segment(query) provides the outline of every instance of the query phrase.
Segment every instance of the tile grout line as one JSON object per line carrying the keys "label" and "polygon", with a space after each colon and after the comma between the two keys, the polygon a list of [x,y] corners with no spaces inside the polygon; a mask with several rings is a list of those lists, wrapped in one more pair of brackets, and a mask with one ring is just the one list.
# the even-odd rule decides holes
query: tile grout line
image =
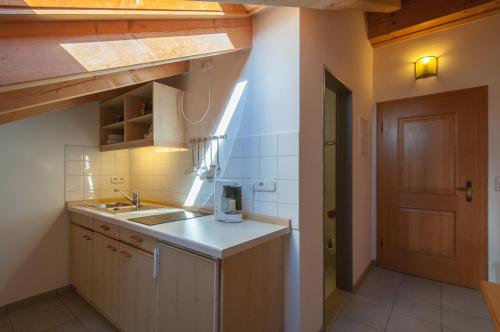
{"label": "tile grout line", "polygon": [[403,275],[401,275],[400,280],[398,285],[398,289],[395,296],[391,307],[389,316],[385,326],[384,331],[387,331],[388,326],[390,322],[392,315],[394,311],[395,304],[400,292],[402,281],[403,283]]}
{"label": "tile grout line", "polygon": [[[90,331],[83,323],[78,317],[71,309],[67,304],[67,303],[63,301],[59,298],[63,304],[69,311],[80,324],[85,330],[90,332]],[[77,301],[79,300],[75,300],[75,302]]]}

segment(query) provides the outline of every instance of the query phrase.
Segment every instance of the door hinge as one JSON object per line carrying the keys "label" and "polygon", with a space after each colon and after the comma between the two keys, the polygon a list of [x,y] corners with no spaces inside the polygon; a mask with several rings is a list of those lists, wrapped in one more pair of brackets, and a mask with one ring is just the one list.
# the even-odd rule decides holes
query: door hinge
{"label": "door hinge", "polygon": [[380,242],[380,246],[382,249],[384,245],[384,241],[382,239]]}

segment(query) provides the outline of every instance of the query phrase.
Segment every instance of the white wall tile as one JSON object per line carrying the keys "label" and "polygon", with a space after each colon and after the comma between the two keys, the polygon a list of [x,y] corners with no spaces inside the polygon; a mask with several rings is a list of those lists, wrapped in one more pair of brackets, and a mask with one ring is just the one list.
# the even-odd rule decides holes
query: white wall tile
{"label": "white wall tile", "polygon": [[83,148],[80,146],[71,146],[67,145],[66,147],[65,145],[65,160],[70,161],[79,161],[83,160]]}
{"label": "white wall tile", "polygon": [[116,155],[115,155],[117,163],[118,162],[129,162],[130,158],[130,155],[129,150],[120,150],[116,151]]}
{"label": "white wall tile", "polygon": [[288,204],[298,204],[299,197],[298,186],[298,180],[278,180],[278,202]]}
{"label": "white wall tile", "polygon": [[[108,198],[119,197],[123,197],[118,193],[116,193],[115,194],[114,189],[101,189],[99,193],[100,198]],[[114,195],[117,194],[116,196]]]}
{"label": "white wall tile", "polygon": [[[227,159],[232,158],[236,158],[241,157],[241,139],[228,139],[224,140],[220,140],[219,143],[219,158],[223,158]],[[195,144],[195,159],[196,157],[196,146]]]}
{"label": "white wall tile", "polygon": [[259,154],[261,157],[266,156],[266,157],[273,156],[277,156],[278,154],[278,136],[274,134],[272,135],[266,135],[260,136],[260,152]]}
{"label": "white wall tile", "polygon": [[280,156],[278,160],[278,179],[289,179],[298,180],[299,176],[299,156]]}
{"label": "white wall tile", "polygon": [[259,202],[259,212],[257,212],[261,215],[271,216],[276,217],[278,212],[278,208],[277,203],[265,202]]}
{"label": "white wall tile", "polygon": [[243,158],[241,159],[242,167],[242,178],[247,179],[255,179],[259,178],[259,158]]}
{"label": "white wall tile", "polygon": [[277,157],[261,157],[260,160],[260,178],[263,179],[272,180],[277,179],[278,171],[277,172],[278,166],[278,161]]}
{"label": "white wall tile", "polygon": [[100,169],[101,171],[101,164],[100,162],[88,161],[84,161],[83,164],[83,174],[88,176],[93,175],[99,175],[101,174]]}
{"label": "white wall tile", "polygon": [[100,159],[101,157],[101,161],[115,162],[116,160],[116,152],[114,151],[103,151],[105,152],[101,152]]}
{"label": "white wall tile", "polygon": [[[115,175],[120,176],[128,176],[130,172],[129,162],[119,162],[117,161],[115,165]],[[102,174],[105,175],[107,174]]]}
{"label": "white wall tile", "polygon": [[84,199],[83,191],[66,191],[65,194],[65,201],[79,201]]}
{"label": "white wall tile", "polygon": [[116,171],[116,164],[113,160],[113,162],[107,161],[101,161],[101,167],[100,174],[104,176],[114,176]]}
{"label": "white wall tile", "polygon": [[290,218],[291,220],[292,228],[294,229],[298,229],[299,227],[299,207],[298,205],[290,204],[280,204],[282,203],[278,204],[278,216],[281,217],[286,218]]}
{"label": "white wall tile", "polygon": [[94,191],[84,191],[84,199],[87,200],[96,199],[100,198],[100,191],[96,190]]}
{"label": "white wall tile", "polygon": [[256,201],[245,199],[243,199],[242,202],[242,206],[243,210],[249,213],[253,213],[257,212],[254,210],[258,210],[258,206],[255,206],[259,203]]}
{"label": "white wall tile", "polygon": [[277,190],[273,192],[258,192],[257,200],[264,202],[277,202],[278,200],[278,187]]}
{"label": "white wall tile", "polygon": [[230,159],[221,159],[222,175],[223,178],[238,179],[242,178],[242,162],[241,158],[234,158]]}
{"label": "white wall tile", "polygon": [[287,133],[279,134],[278,139],[278,153],[280,156],[285,155],[298,155],[299,153],[299,136],[298,132],[293,132],[291,133]]}
{"label": "white wall tile", "polygon": [[65,179],[65,191],[83,191],[83,176],[66,176]]}
{"label": "white wall tile", "polygon": [[99,148],[95,147],[83,147],[83,151],[84,155],[83,157],[84,161],[100,162],[100,156],[101,152],[100,152]]}
{"label": "white wall tile", "polygon": [[87,191],[95,191],[99,189],[100,189],[100,176],[84,176],[83,180],[84,182],[84,190]]}
{"label": "white wall tile", "polygon": [[111,176],[105,176],[101,175],[100,178],[100,188],[103,189],[114,189],[115,187],[116,186],[112,183],[111,182]]}
{"label": "white wall tile", "polygon": [[241,138],[242,150],[241,156],[244,157],[258,157],[259,155],[259,136],[252,136],[250,137],[245,137]]}
{"label": "white wall tile", "polygon": [[72,161],[68,160],[66,161],[65,162],[65,175],[68,176],[76,176],[80,175],[80,177],[83,173],[83,162],[81,161]]}

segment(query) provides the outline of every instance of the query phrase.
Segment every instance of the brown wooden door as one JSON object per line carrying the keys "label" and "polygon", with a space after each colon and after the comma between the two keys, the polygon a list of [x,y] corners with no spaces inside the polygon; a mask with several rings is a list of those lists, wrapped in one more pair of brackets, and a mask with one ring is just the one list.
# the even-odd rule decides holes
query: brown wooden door
{"label": "brown wooden door", "polygon": [[486,279],[486,172],[487,150],[487,87],[482,87],[421,97],[378,103],[378,263],[385,268],[473,288],[478,288],[480,279]]}

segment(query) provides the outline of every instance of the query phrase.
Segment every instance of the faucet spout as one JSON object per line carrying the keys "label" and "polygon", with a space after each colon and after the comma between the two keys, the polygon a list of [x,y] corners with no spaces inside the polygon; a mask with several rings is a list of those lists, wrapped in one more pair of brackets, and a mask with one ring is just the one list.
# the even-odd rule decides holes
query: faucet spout
{"label": "faucet spout", "polygon": [[113,190],[116,192],[118,192],[126,198],[134,205],[138,207],[139,205],[140,207],[140,197],[138,193],[136,193],[126,190],[132,194],[132,196],[130,196],[123,191],[118,189]]}

